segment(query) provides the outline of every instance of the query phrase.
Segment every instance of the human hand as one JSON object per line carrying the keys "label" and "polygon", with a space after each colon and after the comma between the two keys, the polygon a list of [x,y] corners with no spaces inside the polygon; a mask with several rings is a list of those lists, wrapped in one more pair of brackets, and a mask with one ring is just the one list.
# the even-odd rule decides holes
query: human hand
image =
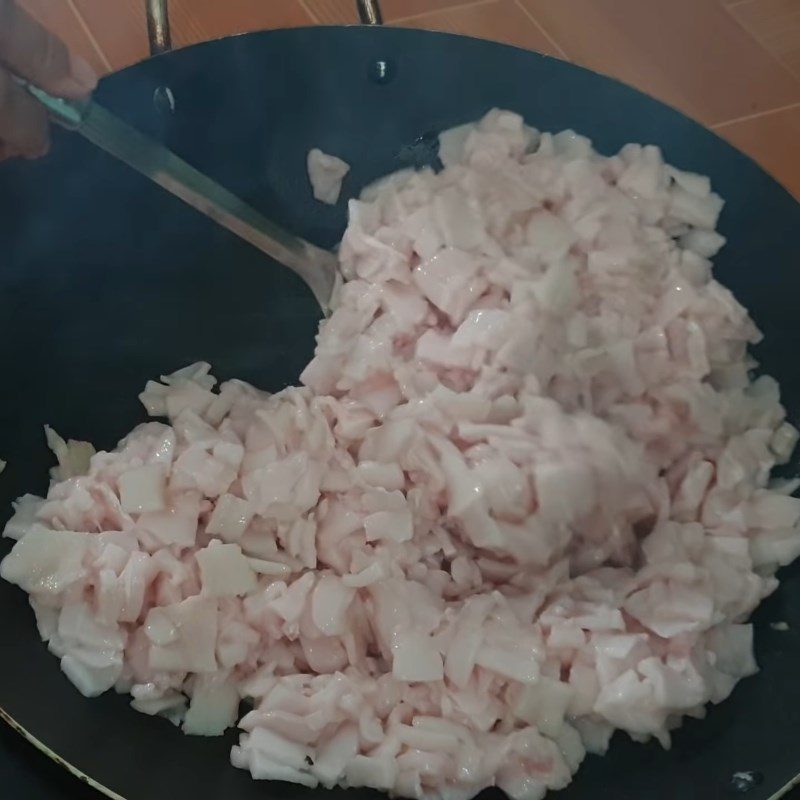
{"label": "human hand", "polygon": [[69,53],[63,42],[44,28],[11,0],[0,0],[0,160],[17,156],[33,158],[43,155],[49,148],[49,125],[47,113],[43,106],[14,80],[14,75],[25,79],[53,95],[78,100],[94,91],[98,79],[90,65],[80,57]]}

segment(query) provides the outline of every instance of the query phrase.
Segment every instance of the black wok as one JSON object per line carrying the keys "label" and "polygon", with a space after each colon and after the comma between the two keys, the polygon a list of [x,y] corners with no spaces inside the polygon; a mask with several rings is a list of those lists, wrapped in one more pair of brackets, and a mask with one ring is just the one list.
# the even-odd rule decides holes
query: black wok
{"label": "black wok", "polygon": [[[320,245],[334,246],[345,226],[346,204],[328,208],[313,201],[305,173],[305,153],[316,145],[353,163],[344,195],[397,167],[430,159],[433,132],[479,117],[492,106],[515,109],[540,129],[576,128],[607,153],[630,141],[659,143],[675,165],[711,175],[715,189],[728,200],[720,225],[729,242],[717,259],[717,274],[751,310],[767,337],[758,354],[765,370],[779,378],[791,417],[800,417],[800,372],[796,357],[800,343],[800,205],[749,159],[685,116],[625,86],[557,60],[505,46],[454,36],[391,28],[307,28],[259,33],[204,44],[149,60],[104,80],[97,97],[112,110],[165,141],[181,155],[294,231]],[[273,391],[294,382],[311,354],[318,313],[313,297],[294,276],[75,136],[62,134],[48,159],[34,164],[10,164],[0,169],[0,455],[10,463],[0,482],[1,522],[6,519],[10,501],[24,491],[44,491],[50,458],[43,445],[42,426],[47,421],[61,433],[109,448],[144,415],[135,397],[147,379],[201,358],[211,361],[219,378],[241,377]],[[76,768],[127,800],[310,798],[311,791],[282,784],[258,784],[226,763],[234,732],[219,740],[188,739],[165,721],[133,713],[124,697],[109,695],[90,702],[76,693],[40,642],[23,592],[1,583],[0,704],[9,718]],[[605,759],[588,758],[563,800],[605,797],[615,800],[710,800],[737,795],[733,773],[753,771],[748,798],[765,800],[793,780],[800,767],[800,569],[786,569],[781,589],[756,614],[758,676],[742,682],[728,701],[682,727],[670,752],[618,737]],[[60,797],[27,771],[10,772],[0,794],[8,798]],[[169,85],[176,101],[174,114],[159,114],[152,101],[154,89]],[[789,632],[769,628],[775,619],[789,622]]]}

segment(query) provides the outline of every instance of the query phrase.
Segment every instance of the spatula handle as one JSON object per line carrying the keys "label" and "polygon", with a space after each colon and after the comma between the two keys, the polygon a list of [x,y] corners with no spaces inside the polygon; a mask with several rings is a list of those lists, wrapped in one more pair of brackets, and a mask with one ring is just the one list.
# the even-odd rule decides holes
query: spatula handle
{"label": "spatula handle", "polygon": [[89,101],[76,101],[55,97],[34,85],[22,79],[15,78],[19,84],[44,105],[53,121],[63,127],[70,130],[77,130],[82,126]]}

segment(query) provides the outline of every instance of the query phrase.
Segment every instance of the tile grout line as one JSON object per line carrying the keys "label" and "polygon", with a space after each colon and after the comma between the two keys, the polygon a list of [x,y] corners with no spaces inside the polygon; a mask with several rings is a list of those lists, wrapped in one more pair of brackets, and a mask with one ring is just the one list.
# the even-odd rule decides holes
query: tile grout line
{"label": "tile grout line", "polygon": [[444,7],[440,9],[434,9],[407,16],[387,20],[387,24],[393,25],[398,23],[411,22],[440,13],[445,13],[478,7],[494,3],[498,0],[471,0],[471,2],[462,2]]}
{"label": "tile grout line", "polygon": [[800,102],[795,102],[790,104],[759,112],[735,118],[711,125],[710,129],[716,131],[736,123],[754,120],[786,111],[800,108]]}
{"label": "tile grout line", "polygon": [[316,16],[313,11],[307,4],[304,0],[297,0],[300,7],[310,18],[313,24],[321,24],[320,20]]}
{"label": "tile grout line", "polygon": [[108,58],[87,23],[83,16],[78,9],[73,0],[66,0],[68,6],[70,10],[87,36],[93,48],[105,66],[108,72],[112,72],[113,68]]}
{"label": "tile grout line", "polygon": [[[170,26],[173,33],[181,29],[185,44],[206,41],[211,37],[200,21],[189,10],[182,7],[180,17],[177,12],[178,4],[172,4],[170,18]],[[173,50],[182,46],[173,41]],[[183,19],[186,23],[185,27],[179,24]],[[172,36],[174,41],[178,37]]]}
{"label": "tile grout line", "polygon": [[515,4],[524,15],[528,17],[545,38],[554,48],[564,60],[570,60],[566,52],[549,32],[545,28],[535,16],[518,0],[514,0]]}
{"label": "tile grout line", "polygon": [[796,74],[782,59],[775,54],[763,43],[759,37],[748,29],[730,9],[741,6],[752,0],[740,0],[742,1],[728,6],[724,9],[735,24],[774,62],[779,65],[781,69],[793,79],[797,85],[798,90],[800,93],[800,75]]}

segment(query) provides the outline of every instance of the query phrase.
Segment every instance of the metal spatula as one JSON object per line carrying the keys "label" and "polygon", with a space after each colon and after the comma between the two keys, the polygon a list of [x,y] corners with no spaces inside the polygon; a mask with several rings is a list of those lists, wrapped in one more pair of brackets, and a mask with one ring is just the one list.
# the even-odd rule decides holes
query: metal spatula
{"label": "metal spatula", "polygon": [[91,142],[114,156],[299,275],[308,286],[325,314],[329,313],[329,304],[338,272],[337,259],[333,253],[318,247],[286,231],[229,191],[190,165],[157,141],[141,133],[95,102],[78,103],[53,97],[35,86],[24,84],[29,92],[45,105],[54,120],[64,127],[79,133]]}

